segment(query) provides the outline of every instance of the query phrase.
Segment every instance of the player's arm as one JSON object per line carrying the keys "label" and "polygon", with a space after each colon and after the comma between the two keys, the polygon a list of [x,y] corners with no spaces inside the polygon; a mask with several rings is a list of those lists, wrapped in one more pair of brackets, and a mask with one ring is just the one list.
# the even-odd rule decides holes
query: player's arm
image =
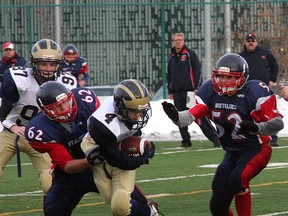
{"label": "player's arm", "polygon": [[197,104],[188,110],[180,111],[177,110],[175,106],[171,103],[165,101],[162,103],[163,109],[166,114],[177,126],[181,127],[185,127],[193,123],[195,120],[200,119],[205,116],[208,116],[208,112],[209,110],[207,106],[202,104]]}
{"label": "player's arm", "polygon": [[256,108],[251,112],[251,116],[254,121],[254,122],[243,120],[240,124],[240,130],[245,130],[250,132],[251,133],[262,135],[271,135],[276,134],[285,127],[282,118],[283,117],[279,112],[277,108],[277,102],[276,97],[273,93],[272,95],[264,97],[260,97],[257,101],[255,106]]}
{"label": "player's arm", "polygon": [[3,82],[1,86],[0,95],[1,99],[0,114],[0,120],[5,128],[7,129],[11,129],[10,128],[17,123],[13,122],[6,120],[7,115],[8,115],[14,106],[13,104],[17,102],[18,101],[20,96],[19,95],[16,85],[11,75],[9,70],[6,70],[4,74],[4,78]]}
{"label": "player's arm", "polygon": [[44,143],[46,144],[39,142],[29,142],[30,145],[37,151],[41,153],[43,153],[47,152],[52,160],[52,163],[58,166],[64,171],[69,174],[73,174],[78,173],[86,169],[90,166],[86,158],[82,159],[73,159],[72,157],[63,145],[56,143]]}
{"label": "player's arm", "polygon": [[96,143],[100,145],[101,153],[102,155],[105,159],[111,166],[116,167],[123,170],[133,170],[148,162],[142,157],[138,157],[130,156],[126,153],[121,151],[119,148],[119,144],[116,139],[115,135],[108,129],[99,121],[93,117],[90,118],[89,132],[91,136],[95,142]]}

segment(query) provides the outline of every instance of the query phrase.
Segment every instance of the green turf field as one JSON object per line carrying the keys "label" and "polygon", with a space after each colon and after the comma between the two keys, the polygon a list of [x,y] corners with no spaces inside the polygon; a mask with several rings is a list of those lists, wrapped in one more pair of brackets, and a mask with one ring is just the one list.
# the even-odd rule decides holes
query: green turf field
{"label": "green turf field", "polygon": [[[149,198],[160,203],[160,210],[167,216],[209,216],[209,201],[211,193],[210,187],[216,165],[221,161],[224,151],[220,148],[216,148],[212,147],[212,143],[208,141],[193,141],[193,147],[188,149],[175,148],[181,144],[178,142],[155,142],[156,146],[156,155],[149,165],[143,166],[138,170],[137,179],[137,183]],[[287,199],[288,189],[288,138],[281,138],[279,142],[281,146],[273,148],[273,154],[269,166],[251,182],[252,197],[253,209],[252,208],[253,215],[261,216],[276,215],[288,215]],[[9,215],[25,215],[30,216],[43,215],[42,208],[43,196],[38,181],[38,177],[25,154],[21,154],[22,164],[22,177],[17,177],[16,157],[13,160],[5,170],[4,175],[0,183],[0,216]],[[79,205],[74,211],[73,215],[90,216],[111,216],[109,206],[104,205],[103,201],[98,194],[89,193],[84,197]]]}

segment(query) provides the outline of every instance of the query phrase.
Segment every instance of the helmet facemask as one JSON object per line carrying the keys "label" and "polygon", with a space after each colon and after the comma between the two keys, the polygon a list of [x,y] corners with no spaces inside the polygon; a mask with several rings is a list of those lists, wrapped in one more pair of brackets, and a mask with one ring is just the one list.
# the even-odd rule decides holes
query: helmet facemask
{"label": "helmet facemask", "polygon": [[[43,39],[34,44],[34,45],[31,50],[31,54],[30,59],[33,72],[37,80],[45,81],[54,80],[58,74],[60,70],[60,65],[62,61],[62,53],[61,49],[57,43],[50,39]],[[42,62],[55,62],[57,65],[54,71],[50,71],[42,70],[39,69],[39,63],[41,63]]]}
{"label": "helmet facemask", "polygon": [[[130,109],[125,106],[124,103],[128,103],[125,99],[123,104],[118,106],[119,108],[119,112],[116,112],[117,114],[118,119],[122,121],[127,127],[129,129],[139,130],[140,129],[144,127],[147,123],[152,114],[151,112],[151,108],[149,103],[142,106],[140,105],[139,109]],[[135,119],[130,118],[128,112],[134,113],[138,113],[139,117],[137,120]]]}
{"label": "helmet facemask", "polygon": [[[54,120],[58,122],[67,122],[72,120],[76,115],[78,111],[77,104],[75,100],[74,94],[71,92],[69,92],[68,95],[64,93],[61,94],[56,97],[56,102],[52,103],[53,104],[44,105],[42,109],[44,114],[50,118],[52,120]],[[67,106],[67,104],[69,108],[62,111],[60,109],[61,106],[63,110],[63,107]],[[38,102],[41,104],[43,104],[40,98],[38,98]],[[66,102],[66,106],[65,104]]]}
{"label": "helmet facemask", "polygon": [[77,47],[71,44],[67,45],[64,49],[63,54],[64,52],[64,60],[69,63],[72,63],[76,61],[79,56],[79,52],[77,48],[75,48]]}
{"label": "helmet facemask", "polygon": [[[228,68],[219,68],[219,70],[213,70],[212,77],[212,81],[214,86],[214,90],[220,94],[223,95],[229,95],[229,96],[234,94],[239,90],[241,89],[243,85],[246,81],[243,72],[228,72],[226,71],[230,69]],[[228,82],[222,82],[220,76],[226,76],[230,81]]]}
{"label": "helmet facemask", "polygon": [[[126,125],[128,129],[138,130],[144,127],[147,123],[152,114],[150,104],[149,93],[146,87],[142,83],[137,80],[131,79],[122,81],[115,89],[114,92],[114,105],[115,111],[117,118],[121,121]],[[134,118],[138,117],[138,119]]]}
{"label": "helmet facemask", "polygon": [[230,96],[234,94],[241,89],[247,81],[249,76],[249,69],[248,65],[246,61],[243,57],[238,54],[232,53],[228,53],[219,58],[219,59],[216,64],[216,68],[212,73],[212,82],[214,87],[214,91],[215,91],[220,95],[226,95]]}
{"label": "helmet facemask", "polygon": [[[42,79],[44,81],[55,80],[58,75],[58,74],[60,70],[60,63],[61,62],[57,63],[56,69],[52,71],[44,70],[40,70],[38,66],[39,62],[45,62],[41,60],[33,60],[35,61],[31,62],[33,70],[33,72],[34,76],[38,78],[38,79]],[[56,61],[52,61],[50,62],[54,62]],[[47,62],[49,62],[48,60]]]}

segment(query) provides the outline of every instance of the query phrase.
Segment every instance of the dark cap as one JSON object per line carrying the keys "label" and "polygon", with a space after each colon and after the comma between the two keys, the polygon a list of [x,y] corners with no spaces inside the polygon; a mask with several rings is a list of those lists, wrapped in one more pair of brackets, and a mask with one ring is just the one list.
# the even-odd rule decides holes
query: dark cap
{"label": "dark cap", "polygon": [[249,39],[255,39],[256,40],[257,39],[255,35],[256,34],[250,33],[246,35],[246,40]]}

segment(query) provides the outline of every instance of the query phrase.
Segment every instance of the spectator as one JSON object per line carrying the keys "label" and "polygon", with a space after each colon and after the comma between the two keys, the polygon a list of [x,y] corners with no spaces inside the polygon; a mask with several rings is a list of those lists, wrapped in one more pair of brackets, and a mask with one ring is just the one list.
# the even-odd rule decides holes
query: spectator
{"label": "spectator", "polygon": [[139,202],[130,196],[134,188],[136,173],[136,169],[142,165],[149,164],[149,161],[154,157],[155,151],[155,146],[152,142],[152,149],[146,148],[143,156],[135,157],[119,149],[119,142],[130,136],[141,136],[141,130],[147,123],[151,115],[151,111],[149,95],[147,88],[137,80],[129,79],[121,82],[115,89],[113,95],[115,96],[104,101],[99,108],[92,115],[89,119],[89,124],[88,133],[83,139],[81,146],[82,150],[87,153],[98,145],[100,146],[101,154],[106,160],[101,163],[92,165],[95,182],[100,192],[106,203],[111,205],[113,215],[118,216],[126,215],[135,216],[158,216],[158,203],[152,202],[145,204]]}
{"label": "spectator", "polygon": [[[40,110],[36,102],[36,93],[40,85],[50,80],[57,82],[63,83],[68,89],[77,88],[77,81],[75,77],[70,74],[59,73],[60,67],[59,67],[62,60],[62,52],[58,44],[52,40],[48,39],[42,39],[34,44],[31,50],[31,55],[30,59],[32,68],[11,68],[4,73],[4,77],[0,92],[1,101],[0,112],[0,120],[5,129],[0,132],[0,138],[1,142],[0,149],[0,178],[2,177],[5,167],[16,154],[22,152],[26,154],[33,164],[39,176],[44,195],[48,192],[51,184],[51,176],[49,173],[51,160],[48,154],[41,154],[33,149],[28,143],[23,135],[27,124]],[[20,147],[18,152],[16,146]]]}
{"label": "spectator", "polygon": [[63,73],[64,72],[68,72],[72,74],[72,75],[76,77],[79,83],[80,87],[84,87],[89,81],[88,65],[87,61],[83,58],[79,56],[79,52],[75,45],[71,45],[73,44],[68,44],[64,49],[64,60],[63,60],[61,65]]}
{"label": "spectator", "polygon": [[204,83],[197,92],[196,99],[198,103],[188,110],[178,112],[174,105],[165,101],[162,105],[165,112],[174,123],[179,126],[185,126],[204,116],[209,116],[215,123],[220,132],[220,138],[221,144],[225,152],[223,160],[217,168],[212,183],[212,196],[210,200],[210,211],[212,215],[225,215],[234,216],[230,207],[234,198],[237,216],[251,216],[252,203],[251,200],[250,181],[262,171],[267,165],[271,157],[272,150],[269,144],[270,139],[269,135],[275,133],[283,129],[284,125],[282,117],[277,108],[277,103],[275,94],[270,90],[266,84],[258,80],[253,80],[247,81],[249,74],[249,68],[247,63],[244,58],[237,54],[231,53],[222,56],[217,62],[215,70],[212,73],[212,79]]}
{"label": "spectator", "polygon": [[[262,81],[268,85],[270,89],[274,86],[276,85],[277,77],[279,70],[279,66],[275,58],[272,53],[268,50],[260,47],[258,43],[256,35],[252,33],[250,33],[246,35],[244,45],[244,50],[240,53],[239,53],[247,62],[249,66],[250,70],[250,75],[248,79],[248,80],[252,80],[256,79]],[[270,146],[279,146],[278,142],[278,138],[276,134],[271,136],[272,140],[270,142]]]}
{"label": "spectator", "polygon": [[[185,44],[185,39],[183,33],[175,33],[173,36],[173,42],[174,46],[171,51],[170,56],[168,60],[167,77],[167,86],[169,95],[169,99],[174,100],[174,104],[179,111],[187,110],[187,91],[194,91],[195,94],[202,83],[202,66],[197,55],[193,50],[188,48]],[[199,125],[202,131],[207,138],[212,141],[215,147],[220,147],[220,142],[215,130],[208,119],[204,117]],[[182,143],[181,147],[192,147],[191,139],[190,135],[188,131],[188,127],[179,128],[182,139]]]}
{"label": "spectator", "polygon": [[18,55],[15,50],[14,48],[14,44],[11,42],[6,42],[2,45],[4,53],[4,58],[3,56],[2,61],[0,65],[0,74],[3,74],[5,70],[9,69],[10,67],[19,66],[25,67],[26,65],[26,61],[24,57]]}

